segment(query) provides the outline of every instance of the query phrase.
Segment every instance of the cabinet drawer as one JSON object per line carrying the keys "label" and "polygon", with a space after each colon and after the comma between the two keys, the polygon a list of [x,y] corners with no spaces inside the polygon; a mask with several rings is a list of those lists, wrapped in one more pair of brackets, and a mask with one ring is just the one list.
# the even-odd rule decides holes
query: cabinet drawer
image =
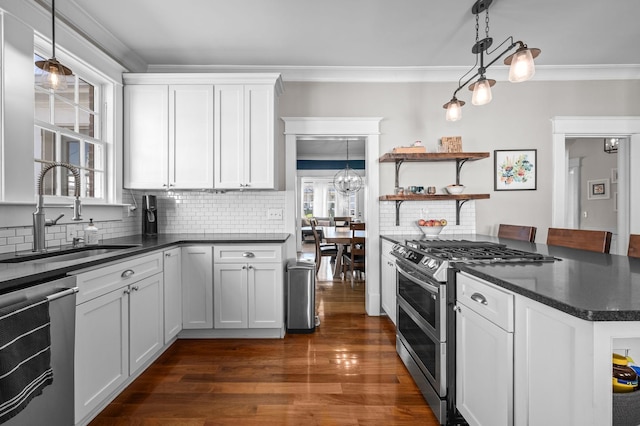
{"label": "cabinet drawer", "polygon": [[282,262],[282,246],[278,245],[216,245],[214,248],[214,262],[233,263],[244,263],[249,262],[253,263],[272,262]]}
{"label": "cabinet drawer", "polygon": [[503,290],[485,281],[467,274],[461,272],[457,274],[457,302],[465,305],[483,317],[507,331],[512,332],[514,328],[514,295]]}
{"label": "cabinet drawer", "polygon": [[116,289],[130,284],[163,271],[163,263],[162,252],[126,260],[77,274],[77,285],[79,289],[76,300],[77,305],[107,293]]}

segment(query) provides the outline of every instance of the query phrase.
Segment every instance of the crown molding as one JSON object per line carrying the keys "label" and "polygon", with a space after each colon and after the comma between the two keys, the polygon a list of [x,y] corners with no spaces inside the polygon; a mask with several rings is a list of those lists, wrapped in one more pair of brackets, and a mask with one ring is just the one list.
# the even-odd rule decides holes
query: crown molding
{"label": "crown molding", "polygon": [[[185,66],[167,65],[150,65],[147,72],[170,73],[227,72],[273,72],[281,74],[284,82],[351,82],[392,83],[415,82],[456,82],[468,71],[468,67],[360,67],[326,66],[320,67],[298,66],[217,66],[189,65]],[[537,66],[533,81],[621,80],[640,80],[640,65],[577,65],[575,66]],[[491,78],[500,81],[508,81],[508,67],[504,66],[491,67]]]}

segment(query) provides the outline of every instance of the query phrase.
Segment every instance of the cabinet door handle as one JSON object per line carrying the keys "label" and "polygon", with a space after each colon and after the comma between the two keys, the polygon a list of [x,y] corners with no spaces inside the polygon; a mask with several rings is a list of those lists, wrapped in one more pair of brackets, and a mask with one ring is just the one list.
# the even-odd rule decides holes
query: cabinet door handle
{"label": "cabinet door handle", "polygon": [[246,265],[244,266],[242,266],[242,270],[246,270],[247,269]]}
{"label": "cabinet door handle", "polygon": [[137,286],[132,286],[131,289],[131,291],[138,291],[139,289],[139,287]]}
{"label": "cabinet door handle", "polygon": [[474,301],[475,301],[484,305],[488,305],[488,303],[486,299],[482,294],[478,293],[475,293],[471,295],[471,299]]}
{"label": "cabinet door handle", "polygon": [[461,312],[461,310],[460,306],[456,304],[456,306],[455,304],[452,308],[454,312]]}
{"label": "cabinet door handle", "polygon": [[242,256],[247,258],[251,258],[255,257],[255,254],[251,252],[244,252],[243,251]]}
{"label": "cabinet door handle", "polygon": [[134,275],[135,272],[133,270],[129,269],[122,272],[121,277],[124,278],[128,278]]}
{"label": "cabinet door handle", "polygon": [[249,264],[248,269],[252,270],[250,269],[253,269],[253,267],[254,266],[250,265]]}
{"label": "cabinet door handle", "polygon": [[130,294],[130,290],[128,288],[124,290],[123,293],[124,295],[128,295]]}

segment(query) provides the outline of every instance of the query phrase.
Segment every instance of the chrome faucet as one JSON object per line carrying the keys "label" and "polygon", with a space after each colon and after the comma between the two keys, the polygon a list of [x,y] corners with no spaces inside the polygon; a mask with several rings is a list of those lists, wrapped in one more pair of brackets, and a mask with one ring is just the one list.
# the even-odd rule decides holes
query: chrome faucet
{"label": "chrome faucet", "polygon": [[45,240],[45,227],[55,225],[60,218],[64,216],[63,213],[55,219],[45,219],[44,196],[42,185],[44,176],[50,169],[56,167],[65,167],[73,173],[75,182],[75,192],[74,190],[75,199],[72,206],[73,210],[73,216],[72,220],[77,221],[81,220],[80,183],[80,173],[78,169],[70,164],[58,162],[54,162],[43,166],[37,181],[37,199],[36,210],[33,214],[33,251],[42,253],[46,251]]}

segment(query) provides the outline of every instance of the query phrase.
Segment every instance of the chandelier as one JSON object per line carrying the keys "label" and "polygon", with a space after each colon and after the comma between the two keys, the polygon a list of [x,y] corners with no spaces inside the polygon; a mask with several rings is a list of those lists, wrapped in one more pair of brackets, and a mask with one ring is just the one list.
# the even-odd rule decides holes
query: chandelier
{"label": "chandelier", "polygon": [[52,0],[52,57],[45,61],[36,61],[35,65],[42,70],[41,82],[43,88],[55,90],[65,90],[67,87],[67,76],[72,74],[72,70],[60,63],[55,56],[55,0]]}
{"label": "chandelier", "polygon": [[344,169],[339,171],[334,177],[333,184],[337,192],[341,194],[346,195],[358,192],[362,187],[362,179],[349,165],[349,140],[347,140],[347,154],[346,165]]}
{"label": "chandelier", "polygon": [[[526,44],[521,41],[514,41],[512,36],[507,37],[495,50],[487,51],[493,43],[493,38],[489,36],[489,7],[494,0],[477,0],[472,7],[472,12],[476,17],[476,41],[472,48],[472,53],[476,54],[476,62],[472,68],[459,79],[459,86],[454,92],[451,100],[442,106],[446,109],[446,121],[456,121],[461,119],[461,109],[465,102],[457,99],[456,94],[475,79],[473,83],[469,85],[469,90],[473,91],[472,98],[472,105],[484,105],[492,101],[491,87],[495,85],[496,81],[492,79],[487,79],[485,75],[487,69],[508,52],[517,47],[516,51],[505,58],[504,64],[510,65],[509,82],[519,82],[526,81],[532,78],[535,72],[535,65],[533,60],[542,52],[538,48],[528,48]],[[485,11],[485,38],[479,40],[479,15]],[[506,44],[505,49],[485,65],[485,54],[490,55]],[[462,82],[470,73],[474,73],[467,80]]]}

